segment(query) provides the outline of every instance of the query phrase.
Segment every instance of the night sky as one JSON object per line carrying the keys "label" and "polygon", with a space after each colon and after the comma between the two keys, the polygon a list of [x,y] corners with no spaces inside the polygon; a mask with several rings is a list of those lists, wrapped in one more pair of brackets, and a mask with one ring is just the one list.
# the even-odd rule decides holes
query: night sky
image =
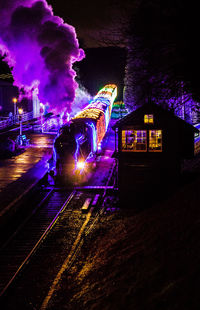
{"label": "night sky", "polygon": [[[137,55],[139,59],[139,71],[141,72],[140,65],[143,60],[144,68],[151,69],[148,65],[152,63],[152,58],[156,73],[159,77],[159,67],[162,74],[166,70],[172,77],[181,81],[186,81],[187,90],[192,93],[198,99],[200,98],[199,83],[199,73],[200,63],[199,58],[198,37],[199,30],[197,5],[193,0],[188,7],[187,1],[171,0],[164,1],[156,0],[147,1],[143,0],[126,0],[122,1],[118,0],[103,0],[99,3],[88,0],[84,1],[73,0],[75,1],[48,0],[48,4],[52,5],[54,15],[62,17],[65,23],[71,25],[75,28],[80,47],[84,49],[86,53],[86,58],[79,63],[75,63],[74,67],[77,71],[77,80],[85,86],[92,95],[97,90],[106,82],[111,83],[119,80],[121,85],[124,75],[125,62],[124,57],[125,53],[123,49],[121,54],[117,51],[112,53],[110,47],[127,48],[128,44],[129,36],[135,34],[141,36],[139,39],[144,41],[144,49],[142,45],[142,51],[149,48],[151,52],[150,59],[142,59],[146,54]],[[121,88],[120,84],[120,93],[122,93]],[[111,80],[114,75],[114,81]],[[132,24],[130,28],[130,20]],[[162,41],[158,41],[161,37]],[[159,65],[157,65],[159,59]]]}
{"label": "night sky", "polygon": [[10,73],[10,71],[8,65],[4,62],[0,60],[0,73],[3,74]]}
{"label": "night sky", "polygon": [[[119,88],[119,94],[118,99],[122,100],[124,74],[126,53],[124,47],[124,38],[122,34],[123,28],[120,21],[121,21],[122,17],[126,19],[129,6],[133,6],[132,1],[127,0],[121,4],[120,1],[107,1],[103,0],[100,4],[92,1],[80,2],[82,1],[65,2],[61,1],[49,0],[48,4],[52,5],[54,15],[63,18],[64,22],[74,27],[76,32],[80,47],[82,47],[85,51],[86,55],[85,59],[80,62],[76,62],[73,67],[74,67],[77,73],[77,79],[78,83],[83,86],[93,95],[104,85],[107,83],[116,83]],[[1,73],[9,72],[8,66],[1,63],[0,68]]]}
{"label": "night sky", "polygon": [[124,27],[124,23],[127,23],[127,19],[134,11],[137,6],[138,0],[126,0],[122,1],[118,0],[103,0],[99,3],[95,1],[88,0],[84,1],[74,0],[73,2],[69,1],[64,2],[61,0],[48,0],[48,2],[53,8],[54,14],[59,16],[63,18],[65,22],[70,24],[74,26],[76,30],[78,38],[85,48],[92,47],[119,45],[124,45],[124,37],[122,33]]}
{"label": "night sky", "polygon": [[75,69],[77,72],[77,81],[89,91],[94,96],[98,90],[107,83],[116,83],[118,87],[118,100],[123,100],[124,75],[126,60],[126,51],[125,46],[126,38],[124,35],[125,27],[125,23],[127,27],[127,22],[130,10],[134,9],[136,1],[125,0],[122,4],[121,1],[108,1],[104,0],[97,4],[97,2],[88,0],[83,2],[79,1],[68,2],[49,0],[48,3],[52,5],[54,14],[63,18],[65,22],[70,24],[75,27],[80,46],[85,50],[86,56],[81,62],[75,64]]}
{"label": "night sky", "polygon": [[126,50],[118,47],[102,47],[100,48],[93,48],[85,49],[86,57],[80,62],[75,65],[75,69],[77,72],[77,81],[89,91],[91,95],[95,95],[98,89],[109,83],[115,83],[118,87],[118,95],[117,100],[122,100],[123,98],[124,77],[124,73],[126,61]]}
{"label": "night sky", "polygon": [[75,27],[80,46],[85,50],[86,56],[82,61],[75,64],[74,66],[77,73],[77,81],[89,91],[94,96],[98,90],[107,83],[116,83],[118,87],[118,100],[123,100],[124,73],[126,61],[126,56],[125,43],[126,39],[123,35],[124,28],[121,22],[123,18],[126,22],[126,26],[130,10],[129,8],[134,9],[136,1],[125,0],[122,5],[121,1],[109,1],[103,0],[98,4],[94,1],[87,0],[83,2],[79,1],[67,2],[53,0],[49,0],[48,3],[52,5],[54,14],[63,18],[65,22],[70,24]]}

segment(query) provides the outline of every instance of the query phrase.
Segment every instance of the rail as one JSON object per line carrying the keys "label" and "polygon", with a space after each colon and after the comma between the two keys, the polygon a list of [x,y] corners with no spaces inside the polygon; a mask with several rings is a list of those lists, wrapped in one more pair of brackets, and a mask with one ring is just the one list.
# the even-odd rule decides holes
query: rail
{"label": "rail", "polygon": [[0,129],[3,129],[12,125],[13,123],[9,118],[5,118],[7,119],[0,120]]}
{"label": "rail", "polygon": [[[106,209],[105,200],[106,202],[106,193],[108,189],[110,189],[109,182],[110,184],[115,169],[115,165],[113,162],[105,187],[102,187],[97,188],[103,190],[103,195],[96,194],[91,204],[92,198],[86,198],[84,205],[86,204],[88,213],[86,215],[85,219],[75,240],[73,244],[70,252],[63,263],[59,271],[53,281],[48,292],[41,305],[40,310],[47,310],[49,302],[57,288],[58,284],[62,277],[63,273],[68,271],[72,266],[78,255],[82,247],[87,236],[91,233],[100,217],[103,215]],[[94,208],[98,206],[98,210],[94,215],[93,212]],[[114,187],[112,185],[112,190]]]}
{"label": "rail", "polygon": [[[19,123],[19,115],[14,116],[16,117],[2,117],[0,120],[0,130],[3,129],[4,129],[13,125],[17,123]],[[22,122],[23,122],[33,119],[33,112],[26,112],[28,113],[24,113],[21,115],[22,119],[21,117]]]}
{"label": "rail", "polygon": [[[90,204],[88,212],[85,216],[82,216],[83,223],[80,227],[78,232],[66,258],[53,281],[48,293],[44,299],[40,309],[43,310],[47,308],[48,304],[56,289],[64,271],[69,270],[73,264],[77,257],[81,249],[85,242],[85,240],[95,227],[95,225],[100,218],[104,213],[106,209],[106,198],[108,191],[113,190],[114,186],[112,181],[112,177],[115,170],[115,164],[114,161],[111,168],[109,171],[109,175],[105,184],[105,186],[95,187],[83,187],[84,191],[82,192],[86,193],[86,198],[91,197]],[[79,210],[81,213],[80,202],[80,196],[78,196],[79,192],[75,190],[70,193],[66,201],[62,206],[56,201],[55,197],[51,200],[51,194],[49,197],[50,201],[49,205],[44,202],[46,206],[46,211],[45,215],[49,214],[52,207],[52,202],[58,207],[59,206],[59,210],[43,231],[43,232],[40,236],[26,255],[25,259],[23,261],[17,269],[10,280],[4,288],[3,290],[0,290],[0,296],[3,295],[10,286],[17,276],[20,271],[22,270],[24,265],[28,262],[48,233],[55,224],[59,218],[59,214],[64,211],[71,201],[75,195],[75,193],[77,194],[76,200],[79,205],[79,208],[74,210]],[[13,265],[14,258],[20,256],[16,252],[10,251],[11,260]],[[39,215],[35,221],[37,224],[37,230],[39,224],[41,221],[41,215]],[[97,192],[96,195],[90,193],[93,189]],[[36,226],[30,225],[35,233]],[[0,266],[5,270],[5,265],[3,266],[0,260]],[[60,191],[54,188],[52,192]],[[69,212],[66,212],[66,216],[68,216]],[[67,209],[71,212],[70,208]],[[73,205],[73,210],[75,202]],[[43,205],[43,201],[41,204]]]}
{"label": "rail", "polygon": [[[23,226],[13,237],[6,246],[1,249],[0,262],[0,272],[1,276],[0,283],[0,297],[2,297],[16,278],[36,250],[55,224],[58,218],[60,213],[65,209],[73,197],[75,192],[71,192],[70,194],[65,192],[63,193],[52,190],[39,204],[35,209],[39,209],[32,213],[33,214]],[[34,236],[32,236],[32,230],[34,227]]]}

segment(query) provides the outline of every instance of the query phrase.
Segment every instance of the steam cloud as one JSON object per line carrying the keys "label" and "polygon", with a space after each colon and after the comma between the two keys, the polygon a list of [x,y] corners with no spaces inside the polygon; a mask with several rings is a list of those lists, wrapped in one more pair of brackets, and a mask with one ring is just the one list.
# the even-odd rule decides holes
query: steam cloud
{"label": "steam cloud", "polygon": [[38,87],[40,101],[44,103],[49,102],[50,107],[58,111],[64,109],[71,112],[71,104],[74,100],[77,84],[74,79],[76,74],[72,68],[73,62],[81,60],[84,56],[83,50],[79,48],[78,41],[76,38],[75,30],[71,25],[65,24],[61,18],[53,15],[52,7],[47,4],[46,0],[0,0],[0,10],[1,14],[0,23],[0,53],[12,69],[12,73],[14,78],[14,84],[20,88],[24,88],[26,92],[30,92],[34,87]]}

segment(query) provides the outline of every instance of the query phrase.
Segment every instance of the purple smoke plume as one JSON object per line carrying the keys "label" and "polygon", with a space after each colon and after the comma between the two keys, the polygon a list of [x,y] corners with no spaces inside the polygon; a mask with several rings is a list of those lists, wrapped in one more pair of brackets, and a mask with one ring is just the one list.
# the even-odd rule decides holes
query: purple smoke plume
{"label": "purple smoke plume", "polygon": [[72,68],[73,62],[81,60],[84,56],[84,51],[79,48],[78,41],[76,37],[75,29],[71,26],[64,23],[62,19],[53,15],[52,7],[47,4],[46,0],[0,0],[0,10],[1,14],[0,23],[0,53],[11,68],[14,79],[14,84],[20,88],[23,88],[28,93],[37,86],[39,90],[39,98],[41,102],[50,104],[51,110],[55,108],[56,112],[64,109],[70,112],[71,108],[71,104],[74,100],[77,84],[74,79],[76,74]]}

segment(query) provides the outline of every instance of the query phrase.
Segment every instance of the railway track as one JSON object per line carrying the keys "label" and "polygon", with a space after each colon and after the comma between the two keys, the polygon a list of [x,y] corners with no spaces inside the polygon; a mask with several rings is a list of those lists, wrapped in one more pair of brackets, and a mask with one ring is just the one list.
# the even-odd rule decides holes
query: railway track
{"label": "railway track", "polygon": [[[91,200],[90,208],[80,229],[70,251],[59,270],[54,279],[50,287],[48,292],[41,305],[40,310],[47,310],[49,302],[53,296],[55,292],[62,277],[63,273],[65,273],[71,268],[79,253],[84,243],[85,239],[91,233],[100,217],[102,216],[106,209],[105,203],[106,199],[107,190],[110,190],[114,188],[114,186],[109,186],[112,177],[115,169],[115,164],[113,164],[110,170],[108,179],[105,186],[96,186],[92,188],[92,186],[87,187],[83,187],[82,190],[86,189],[92,191],[90,190],[94,189],[100,193],[94,195],[94,192],[89,194],[90,198],[86,198],[85,203],[89,199]],[[94,208],[95,212],[93,214]]]}
{"label": "railway track", "polygon": [[[33,215],[28,218],[21,226],[18,230],[0,249],[0,296],[4,301],[9,299],[9,289],[12,285],[16,291],[18,285],[16,279],[29,261],[30,263],[33,256],[37,259],[40,244],[45,240],[45,249],[54,255],[55,251],[59,250],[59,242],[53,250],[51,241],[47,241],[52,238],[46,238],[50,230],[54,236],[54,230],[51,228],[60,226],[63,231],[62,225],[59,224],[60,214],[65,221],[73,225],[72,218],[75,213],[79,218],[79,223],[75,231],[74,238],[71,244],[69,243],[64,262],[61,262],[61,266],[54,278],[51,284],[50,283],[41,302],[41,299],[36,307],[40,306],[42,310],[47,308],[49,301],[52,297],[62,277],[62,274],[70,269],[77,258],[84,243],[85,239],[93,230],[98,220],[104,213],[106,208],[105,204],[107,192],[112,191],[111,179],[115,166],[113,165],[110,170],[105,186],[88,186],[76,188],[72,191],[60,188],[46,187],[47,194],[38,205]],[[90,200],[90,207],[87,214],[82,214],[81,208],[88,197]],[[56,244],[57,242],[53,240]]]}
{"label": "railway track", "polygon": [[15,279],[36,250],[54,225],[57,219],[59,214],[66,208],[69,202],[73,198],[74,192],[59,191],[57,190],[51,189],[44,198],[35,209],[31,215],[21,225],[17,232],[12,235],[7,242],[3,244],[0,250],[0,297],[3,296],[6,291]]}

